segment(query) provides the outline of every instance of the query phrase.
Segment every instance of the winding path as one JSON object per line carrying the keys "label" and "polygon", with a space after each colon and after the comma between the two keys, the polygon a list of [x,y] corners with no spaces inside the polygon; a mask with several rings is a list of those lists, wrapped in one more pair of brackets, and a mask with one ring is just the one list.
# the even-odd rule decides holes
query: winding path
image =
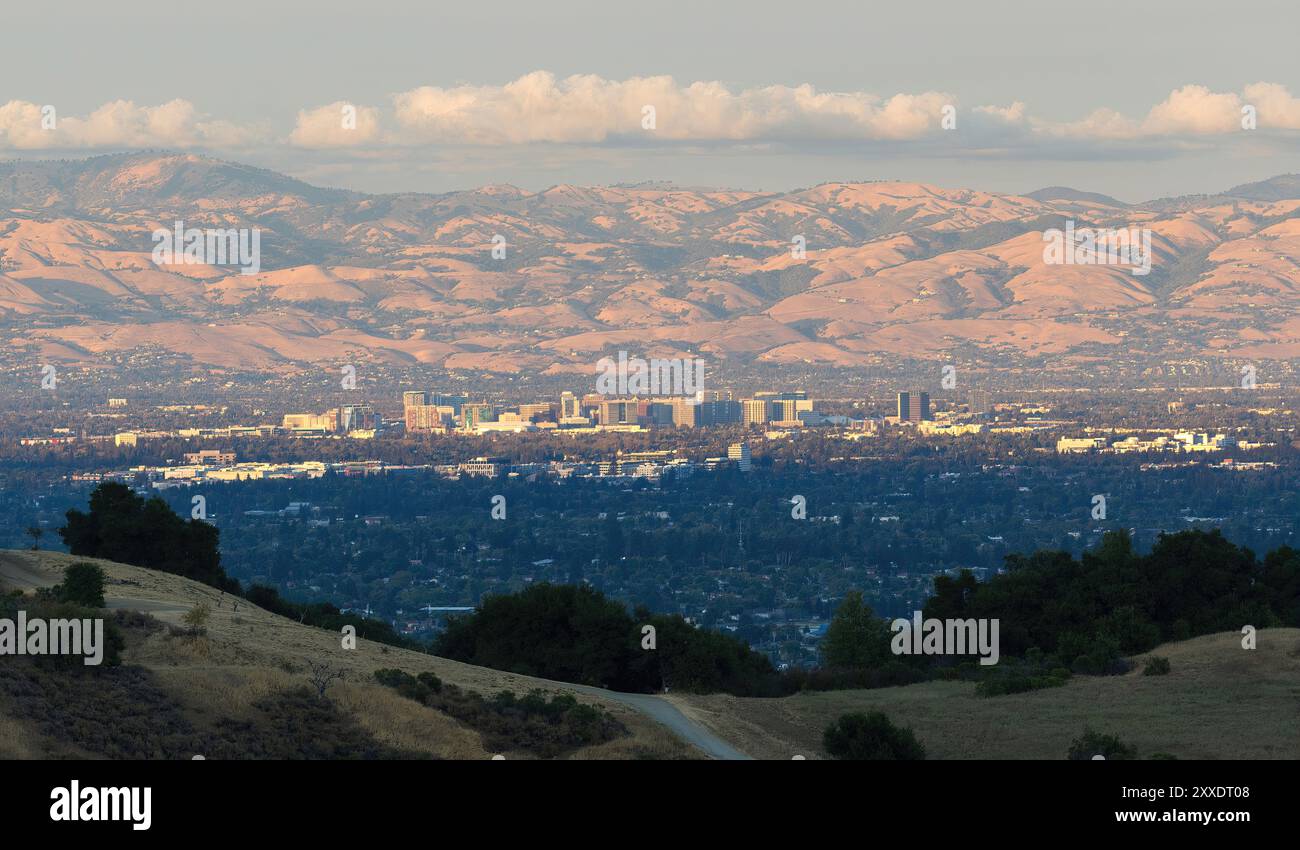
{"label": "winding path", "polygon": [[698,748],[714,759],[725,760],[751,760],[749,756],[736,749],[701,724],[687,717],[675,706],[660,697],[649,694],[626,693],[586,686],[561,683],[565,688],[625,704],[664,726],[686,742]]}

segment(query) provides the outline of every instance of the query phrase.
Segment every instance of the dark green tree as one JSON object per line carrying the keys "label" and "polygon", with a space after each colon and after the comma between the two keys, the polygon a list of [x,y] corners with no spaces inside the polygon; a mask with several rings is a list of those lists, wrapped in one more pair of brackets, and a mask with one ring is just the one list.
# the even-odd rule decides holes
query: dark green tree
{"label": "dark green tree", "polygon": [[923,760],[926,756],[925,750],[910,728],[896,727],[883,712],[874,711],[867,713],[852,713],[843,715],[824,730],[823,745],[826,752],[834,758],[842,760]]}
{"label": "dark green tree", "polygon": [[883,619],[877,617],[858,591],[852,591],[846,596],[837,609],[821,643],[821,653],[826,666],[837,669],[864,669],[878,667],[891,660],[890,631]]}
{"label": "dark green tree", "polygon": [[103,571],[98,566],[85,562],[77,562],[70,565],[65,572],[63,582],[54,588],[54,594],[59,600],[93,608],[103,608],[105,604],[104,595],[105,577]]}
{"label": "dark green tree", "polygon": [[110,482],[99,485],[91,494],[88,512],[68,510],[66,525],[58,531],[73,555],[101,558],[177,574],[233,592],[239,592],[238,583],[227,577],[220,564],[219,533],[215,526],[197,519],[183,520],[160,498],[145,499],[120,483]]}

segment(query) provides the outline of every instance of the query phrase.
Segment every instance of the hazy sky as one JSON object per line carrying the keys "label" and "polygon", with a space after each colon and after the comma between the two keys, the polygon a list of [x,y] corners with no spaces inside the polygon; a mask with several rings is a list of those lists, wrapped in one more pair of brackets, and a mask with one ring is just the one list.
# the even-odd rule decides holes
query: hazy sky
{"label": "hazy sky", "polygon": [[[703,2],[491,2],[269,2],[10,2],[5,6],[5,47],[0,53],[0,157],[71,156],[144,147],[194,150],[269,167],[321,184],[375,191],[440,191],[505,181],[536,190],[559,182],[602,183],[654,180],[777,190],[831,180],[899,178],[1006,192],[1062,183],[1131,200],[1220,189],[1300,168],[1300,6],[1292,2],[920,2]],[[46,105],[55,107],[55,127],[41,125]],[[1240,126],[1247,108],[1255,110],[1255,129]],[[644,106],[655,107],[654,127],[643,126]],[[347,106],[356,107],[355,126],[345,126]]]}

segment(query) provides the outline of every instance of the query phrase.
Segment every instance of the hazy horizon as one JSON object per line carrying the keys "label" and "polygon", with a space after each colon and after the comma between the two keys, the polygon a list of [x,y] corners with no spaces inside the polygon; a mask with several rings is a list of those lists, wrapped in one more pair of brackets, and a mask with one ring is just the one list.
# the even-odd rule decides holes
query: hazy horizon
{"label": "hazy horizon", "polygon": [[[410,2],[287,4],[230,3],[178,19],[161,1],[133,0],[109,10],[72,4],[63,16],[36,6],[7,10],[17,32],[0,63],[0,157],[77,156],[127,148],[175,148],[253,164],[315,183],[367,192],[448,191],[502,182],[533,190],[557,184],[677,183],[779,191],[831,181],[894,179],[1017,194],[1056,184],[1107,194],[1129,203],[1173,195],[1206,193],[1300,169],[1300,91],[1289,41],[1300,13],[1265,2],[1246,2],[1206,27],[1211,5],[1096,3],[1091,16],[1062,22],[1010,1],[971,9],[928,3],[871,9],[843,2],[705,7],[670,1],[649,9],[610,9],[590,2],[431,9]],[[356,126],[342,131],[338,113],[345,104],[356,108]],[[641,108],[657,107],[655,128],[643,129]],[[1255,130],[1241,127],[1244,107],[1256,109]],[[51,51],[77,55],[76,64],[50,62]],[[54,106],[57,127],[39,125],[46,106]],[[949,105],[956,126],[944,129],[943,109]]]}

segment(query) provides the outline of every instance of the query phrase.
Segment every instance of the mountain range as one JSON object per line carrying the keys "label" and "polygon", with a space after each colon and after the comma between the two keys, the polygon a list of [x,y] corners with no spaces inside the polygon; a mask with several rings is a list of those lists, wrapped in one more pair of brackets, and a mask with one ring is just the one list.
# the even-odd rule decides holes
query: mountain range
{"label": "mountain range", "polygon": [[[139,152],[68,161],[20,161],[0,164],[0,324],[6,353],[94,365],[127,352],[164,351],[211,367],[288,372],[316,364],[372,359],[400,365],[515,373],[590,373],[596,360],[620,349],[649,356],[698,356],[722,362],[853,368],[900,360],[960,359],[1010,366],[1047,362],[1066,369],[1107,358],[1293,359],[1300,353],[1300,175],[1284,175],[1224,192],[1127,204],[1101,194],[1054,186],[1021,196],[897,181],[830,183],[787,193],[658,185],[559,186],[531,193],[505,184],[446,194],[375,195],[316,187],[271,171],[187,154]],[[1115,265],[1046,264],[1043,233],[1071,221],[1078,227],[1149,228],[1153,255],[1150,275]],[[261,266],[254,275],[226,265],[161,265],[153,260],[154,230],[171,230],[179,220],[188,228],[258,228]]]}

